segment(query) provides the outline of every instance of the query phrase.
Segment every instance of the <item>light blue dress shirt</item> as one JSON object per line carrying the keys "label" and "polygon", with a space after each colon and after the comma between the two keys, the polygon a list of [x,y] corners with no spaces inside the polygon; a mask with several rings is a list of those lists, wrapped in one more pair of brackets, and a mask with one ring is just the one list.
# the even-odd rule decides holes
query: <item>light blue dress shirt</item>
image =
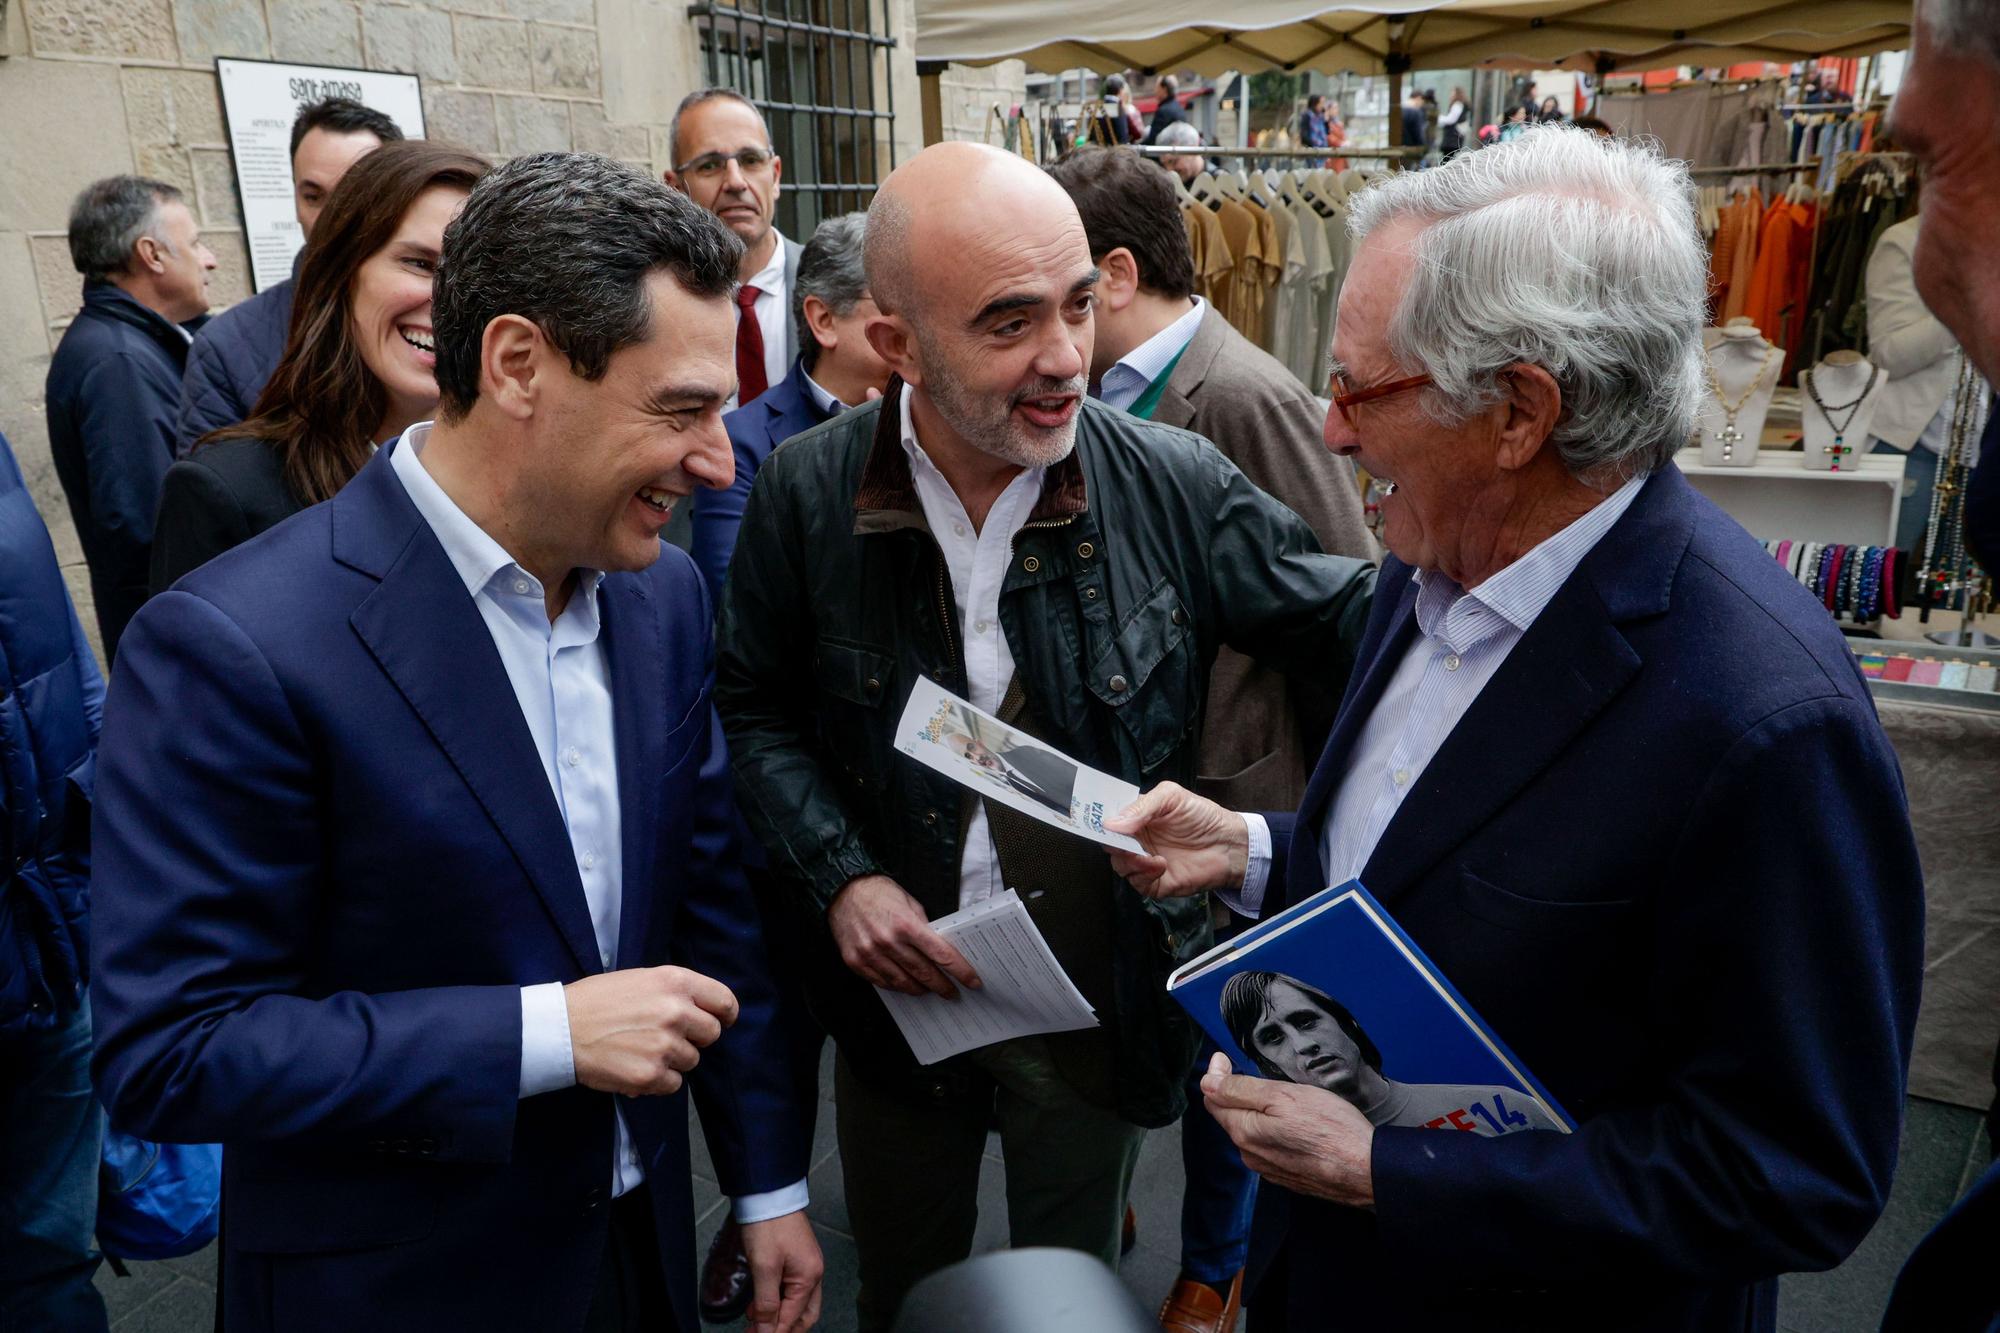
{"label": "light blue dress shirt", "polygon": [[1197,332],[1207,303],[1199,296],[1194,296],[1192,309],[1131,351],[1101,376],[1098,397],[1108,405],[1127,412],[1152,382],[1162,374],[1185,349]]}
{"label": "light blue dress shirt", "polygon": [[[1336,885],[1358,877],[1401,803],[1449,735],[1552,598],[1629,507],[1646,478],[1631,479],[1575,521],[1469,591],[1435,571],[1416,571],[1411,579],[1418,589],[1414,612],[1419,630],[1355,740],[1350,761],[1329,809],[1321,838],[1325,884]],[[1222,897],[1240,916],[1259,916],[1270,870],[1270,832],[1261,816],[1246,813],[1251,845],[1244,888]]]}
{"label": "light blue dress shirt", "polygon": [[[392,469],[438,540],[492,637],[568,831],[603,968],[614,967],[622,909],[621,811],[609,667],[600,635],[599,594],[603,571],[577,570],[577,586],[553,624],[547,617],[544,586],[459,508],[423,466],[420,457],[432,423],[412,425],[391,457]],[[572,1086],[576,1080],[563,982],[522,987],[522,1058],[518,1093],[523,1098]],[[743,1222],[768,1220],[806,1207],[807,1185],[802,1181],[786,1189],[735,1200],[736,1217]],[[643,1182],[644,1172],[621,1112],[616,1117],[613,1194],[619,1196]]]}

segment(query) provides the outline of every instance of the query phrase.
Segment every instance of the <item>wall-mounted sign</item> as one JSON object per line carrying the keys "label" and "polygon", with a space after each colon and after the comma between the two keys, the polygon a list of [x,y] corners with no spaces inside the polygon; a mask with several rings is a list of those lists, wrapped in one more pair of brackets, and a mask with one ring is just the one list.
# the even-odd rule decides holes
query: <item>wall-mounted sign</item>
{"label": "wall-mounted sign", "polygon": [[294,258],[305,241],[296,218],[290,156],[290,131],[296,115],[304,105],[333,96],[345,97],[389,115],[411,139],[425,136],[419,78],[415,75],[218,57],[216,65],[251,261],[253,288],[259,292],[290,277]]}

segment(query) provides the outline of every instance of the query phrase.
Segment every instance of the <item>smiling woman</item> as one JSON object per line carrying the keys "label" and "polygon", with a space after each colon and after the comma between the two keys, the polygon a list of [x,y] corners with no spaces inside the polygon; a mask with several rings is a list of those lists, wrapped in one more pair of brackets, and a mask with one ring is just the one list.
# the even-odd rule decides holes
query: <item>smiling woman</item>
{"label": "smiling woman", "polygon": [[205,436],[190,456],[168,471],[156,524],[151,582],[156,593],[199,565],[303,508],[329,498],[362,468],[378,444],[434,412],[438,400],[431,315],[432,278],[445,228],[489,165],[475,154],[433,140],[389,143],[365,156],[343,176],[318,221],[299,276],[286,352],[247,420]]}

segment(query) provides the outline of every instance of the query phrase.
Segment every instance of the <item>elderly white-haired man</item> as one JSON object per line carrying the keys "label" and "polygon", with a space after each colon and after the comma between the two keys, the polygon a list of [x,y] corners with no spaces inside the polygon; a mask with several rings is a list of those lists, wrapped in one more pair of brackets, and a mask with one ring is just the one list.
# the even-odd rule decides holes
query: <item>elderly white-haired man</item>
{"label": "elderly white-haired man", "polygon": [[1383,508],[1388,560],[1340,718],[1298,813],[1243,816],[1161,783],[1112,826],[1138,833],[1149,854],[1114,853],[1131,884],[1154,898],[1214,889],[1244,915],[1267,915],[1351,877],[1363,881],[1577,1121],[1575,1133],[1376,1127],[1332,1092],[1209,1070],[1202,1090],[1249,1165],[1263,1175],[1249,1302],[1258,1330],[1343,1327],[1724,1330],[1774,1329],[1777,1274],[1838,1263],[1879,1216],[1893,1172],[1922,957],[1922,885],[1898,771],[1857,667],[1828,614],[1736,524],[1691,489],[1671,460],[1692,431],[1701,388],[1703,262],[1686,171],[1647,148],[1551,127],[1371,189],[1354,202],[1355,265],[1339,307],[1328,445],[1397,487]]}

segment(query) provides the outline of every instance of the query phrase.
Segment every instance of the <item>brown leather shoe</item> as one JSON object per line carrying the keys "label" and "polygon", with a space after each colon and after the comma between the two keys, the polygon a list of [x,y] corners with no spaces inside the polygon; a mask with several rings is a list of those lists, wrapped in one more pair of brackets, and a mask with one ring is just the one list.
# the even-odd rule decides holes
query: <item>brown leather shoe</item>
{"label": "brown leather shoe", "polygon": [[1205,1283],[1183,1277],[1176,1282],[1162,1308],[1159,1322],[1164,1333],[1234,1333],[1240,1312],[1242,1273],[1238,1272],[1230,1282],[1226,1300]]}
{"label": "brown leather shoe", "polygon": [[720,1324],[736,1320],[746,1311],[753,1295],[753,1281],[739,1226],[732,1217],[724,1223],[711,1244],[702,1270],[698,1298],[699,1315],[704,1322]]}

